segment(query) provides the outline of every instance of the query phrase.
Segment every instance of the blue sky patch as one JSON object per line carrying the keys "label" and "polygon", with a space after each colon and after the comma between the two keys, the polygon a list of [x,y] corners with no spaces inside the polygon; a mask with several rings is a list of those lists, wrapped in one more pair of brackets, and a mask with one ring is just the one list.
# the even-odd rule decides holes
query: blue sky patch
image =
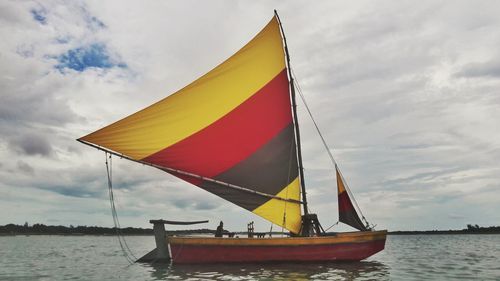
{"label": "blue sky patch", "polygon": [[30,11],[33,17],[33,19],[42,24],[46,24],[46,11],[43,9],[33,9]]}
{"label": "blue sky patch", "polygon": [[72,69],[81,72],[88,68],[98,68],[105,69],[109,68],[118,67],[125,68],[126,64],[122,62],[118,62],[112,59],[109,54],[108,50],[104,44],[93,44],[88,46],[72,49],[61,55],[57,58],[59,63],[55,67],[61,71],[62,71],[66,68]]}

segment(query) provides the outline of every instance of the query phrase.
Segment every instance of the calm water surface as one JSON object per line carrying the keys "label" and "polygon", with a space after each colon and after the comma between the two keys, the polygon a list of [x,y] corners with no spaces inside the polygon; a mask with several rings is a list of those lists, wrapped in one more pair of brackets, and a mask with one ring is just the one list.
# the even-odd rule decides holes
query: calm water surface
{"label": "calm water surface", "polygon": [[[236,265],[184,266],[134,264],[130,266],[122,254],[116,237],[96,236],[16,236],[0,237],[0,280],[500,280],[500,235],[413,235],[409,236],[388,236],[385,250],[363,262],[347,263],[306,264]],[[154,238],[149,236],[126,237],[127,242],[136,256],[140,257],[154,247]]]}

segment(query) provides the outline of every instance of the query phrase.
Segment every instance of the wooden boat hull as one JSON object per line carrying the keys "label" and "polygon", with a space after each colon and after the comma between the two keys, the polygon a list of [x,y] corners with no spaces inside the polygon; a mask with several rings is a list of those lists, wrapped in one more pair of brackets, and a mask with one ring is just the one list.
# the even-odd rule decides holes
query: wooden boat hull
{"label": "wooden boat hull", "polygon": [[278,262],[297,262],[358,261],[366,258],[384,249],[387,231],[375,231],[340,233],[334,236],[274,238],[219,238],[205,237],[201,238],[195,237],[169,237],[168,240],[173,263],[245,263]]}

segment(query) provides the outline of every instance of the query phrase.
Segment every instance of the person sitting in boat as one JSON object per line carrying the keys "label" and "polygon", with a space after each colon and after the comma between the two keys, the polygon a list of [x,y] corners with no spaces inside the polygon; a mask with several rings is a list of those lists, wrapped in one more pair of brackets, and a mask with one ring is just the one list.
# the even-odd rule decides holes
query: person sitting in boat
{"label": "person sitting in boat", "polygon": [[223,237],[223,223],[221,220],[220,223],[216,230],[215,235],[215,237]]}

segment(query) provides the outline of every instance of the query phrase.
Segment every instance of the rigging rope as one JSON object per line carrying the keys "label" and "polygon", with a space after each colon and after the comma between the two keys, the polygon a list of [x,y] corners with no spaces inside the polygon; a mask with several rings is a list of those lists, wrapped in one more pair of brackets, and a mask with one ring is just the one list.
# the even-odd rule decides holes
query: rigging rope
{"label": "rigging rope", "polygon": [[[296,87],[300,97],[305,106],[308,113],[318,133],[325,148],[334,167],[338,166],[331,152],[329,147],[324,138],[317,124],[307,103],[303,94],[294,70],[290,67],[290,69],[293,75],[295,82]],[[345,188],[348,192],[350,197],[355,204],[357,209],[361,215],[363,220],[364,220],[368,227],[370,225],[364,216],[355,199],[351,192],[349,187],[346,181],[344,180],[339,168],[338,170],[340,175],[341,175]]]}
{"label": "rigging rope", "polygon": [[114,201],[114,197],[112,183],[112,158],[110,153],[109,156],[109,165],[108,162],[108,154],[109,153],[105,152],[105,161],[107,174],[108,186],[108,191],[110,204],[114,225],[119,243],[124,256],[130,264],[133,264],[137,258],[132,252],[129,247],[121,231],[121,227],[119,221]]}
{"label": "rigging rope", "polygon": [[329,227],[325,230],[323,231],[326,232],[334,226],[338,224],[340,221],[338,221],[336,222]]}

